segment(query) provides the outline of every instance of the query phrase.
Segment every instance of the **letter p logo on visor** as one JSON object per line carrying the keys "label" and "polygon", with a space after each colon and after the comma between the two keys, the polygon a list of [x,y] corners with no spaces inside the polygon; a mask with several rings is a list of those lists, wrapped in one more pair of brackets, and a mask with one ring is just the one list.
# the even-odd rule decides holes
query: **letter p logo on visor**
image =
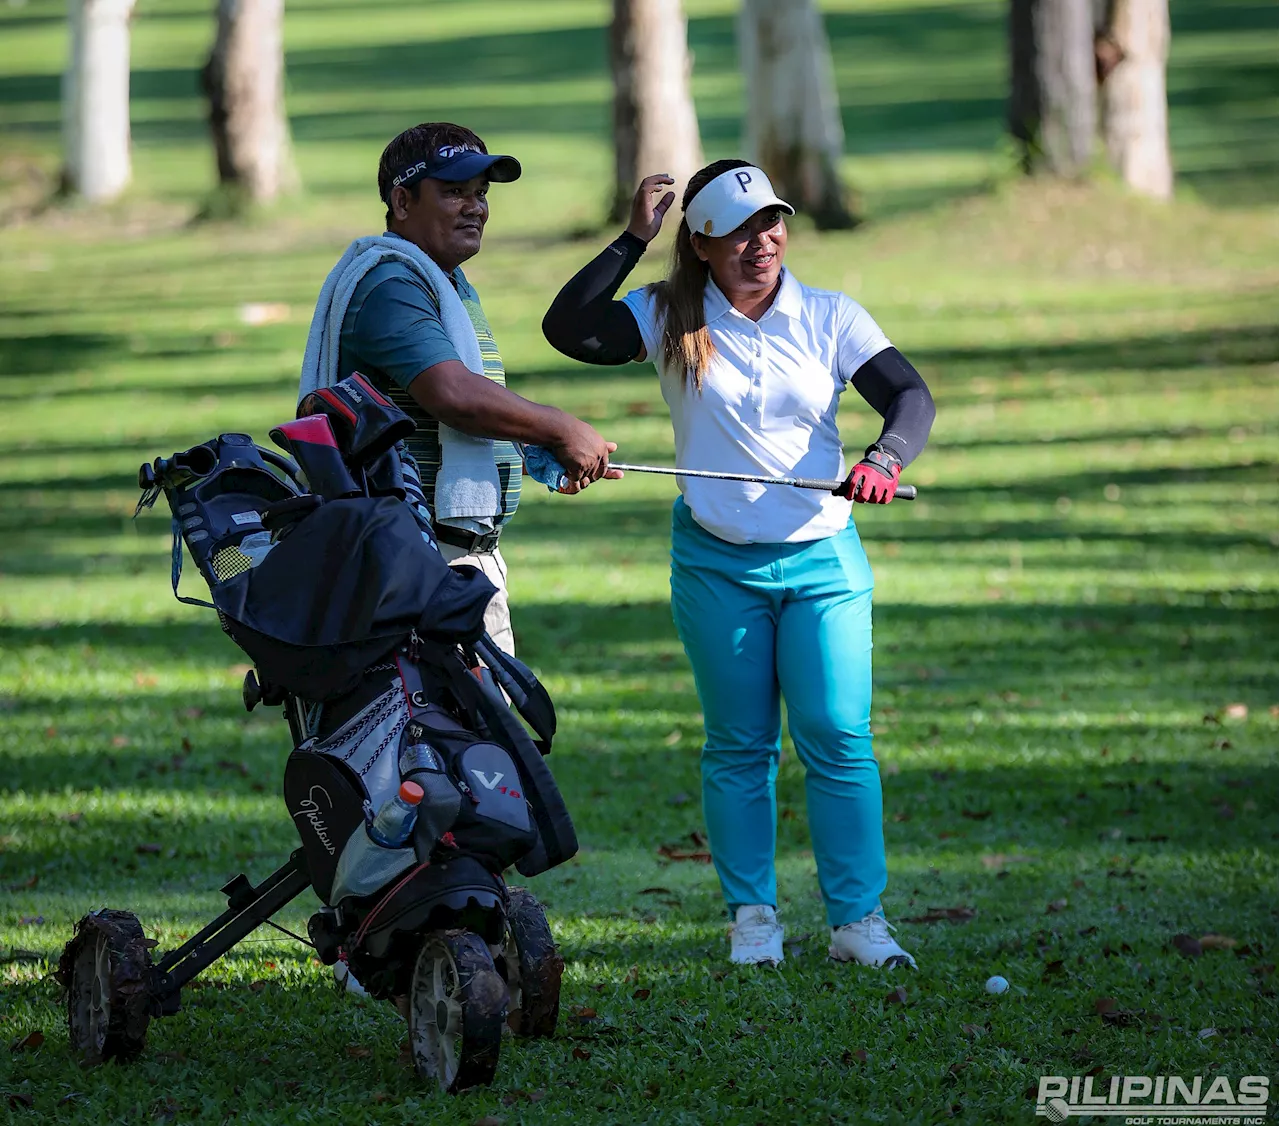
{"label": "letter p logo on visor", "polygon": [[774,207],[789,215],[795,215],[794,208],[776,195],[768,178],[762,170],[752,165],[727,171],[709,182],[691,200],[685,212],[685,221],[690,231],[711,237],[721,237],[733,231],[757,212]]}

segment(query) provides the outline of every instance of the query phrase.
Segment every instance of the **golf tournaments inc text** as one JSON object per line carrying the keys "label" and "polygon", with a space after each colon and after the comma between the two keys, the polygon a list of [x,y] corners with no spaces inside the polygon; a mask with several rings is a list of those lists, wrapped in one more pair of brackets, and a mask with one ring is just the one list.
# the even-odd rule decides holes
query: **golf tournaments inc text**
{"label": "golf tournaments inc text", "polygon": [[1070,1117],[1101,1116],[1121,1119],[1130,1126],[1189,1126],[1193,1123],[1261,1126],[1269,1098],[1270,1078],[1263,1076],[1244,1076],[1234,1087],[1228,1076],[1215,1076],[1210,1081],[1199,1075],[1187,1080],[1180,1076],[1113,1076],[1104,1090],[1094,1091],[1094,1076],[1040,1076],[1035,1113],[1057,1123]]}

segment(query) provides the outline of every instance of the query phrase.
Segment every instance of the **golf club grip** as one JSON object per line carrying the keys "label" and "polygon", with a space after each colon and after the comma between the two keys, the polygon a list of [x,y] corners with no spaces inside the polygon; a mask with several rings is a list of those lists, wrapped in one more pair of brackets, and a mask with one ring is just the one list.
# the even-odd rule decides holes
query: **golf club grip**
{"label": "golf club grip", "polygon": [[[832,480],[800,478],[794,478],[786,482],[798,487],[806,488],[830,492],[834,492],[843,482]],[[917,495],[917,488],[913,485],[899,485],[895,492],[895,499],[910,501],[916,500]]]}

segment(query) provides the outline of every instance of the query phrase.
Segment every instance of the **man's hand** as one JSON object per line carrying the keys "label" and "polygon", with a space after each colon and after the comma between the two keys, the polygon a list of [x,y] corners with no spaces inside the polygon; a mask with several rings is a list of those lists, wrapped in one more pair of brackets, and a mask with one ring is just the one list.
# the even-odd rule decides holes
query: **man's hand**
{"label": "man's hand", "polygon": [[[571,481],[557,491],[564,495],[575,495],[585,490],[590,482],[585,477],[579,481]],[[618,480],[623,478],[624,474],[622,470],[610,467],[606,469],[601,479],[612,480]],[[610,442],[606,444],[610,452],[614,452],[618,444]]]}
{"label": "man's hand", "polygon": [[856,465],[833,494],[857,503],[887,504],[893,500],[902,468],[902,462],[893,454],[879,445],[873,445],[867,449],[863,459]]}
{"label": "man's hand", "polygon": [[675,193],[667,190],[655,204],[653,196],[676,181],[666,174],[656,174],[643,179],[633,200],[630,219],[626,231],[647,244],[660,232],[665,214],[675,201]]}
{"label": "man's hand", "polygon": [[621,471],[608,471],[608,456],[617,448],[616,443],[606,442],[592,426],[566,413],[563,417],[555,439],[547,444],[569,477],[569,486],[560,491],[567,493],[576,493],[593,481],[608,476],[614,478],[621,476]]}

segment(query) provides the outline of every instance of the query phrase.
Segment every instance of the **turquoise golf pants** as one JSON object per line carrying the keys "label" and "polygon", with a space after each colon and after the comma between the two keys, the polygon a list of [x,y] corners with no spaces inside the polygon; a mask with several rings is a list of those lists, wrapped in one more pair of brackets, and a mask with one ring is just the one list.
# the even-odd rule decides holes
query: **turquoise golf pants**
{"label": "turquoise golf pants", "polygon": [[673,619],[692,666],[705,722],[706,739],[701,758],[704,811],[713,859],[730,912],[745,904],[777,905],[775,854],[777,815],[775,789],[781,742],[781,699],[786,701],[789,729],[804,770],[808,816],[819,883],[831,926],[852,922],[877,909],[886,883],[881,784],[870,733],[872,573],[853,523],[835,537],[800,543],[734,545],[698,527],[682,498],[674,507],[671,578]]}

